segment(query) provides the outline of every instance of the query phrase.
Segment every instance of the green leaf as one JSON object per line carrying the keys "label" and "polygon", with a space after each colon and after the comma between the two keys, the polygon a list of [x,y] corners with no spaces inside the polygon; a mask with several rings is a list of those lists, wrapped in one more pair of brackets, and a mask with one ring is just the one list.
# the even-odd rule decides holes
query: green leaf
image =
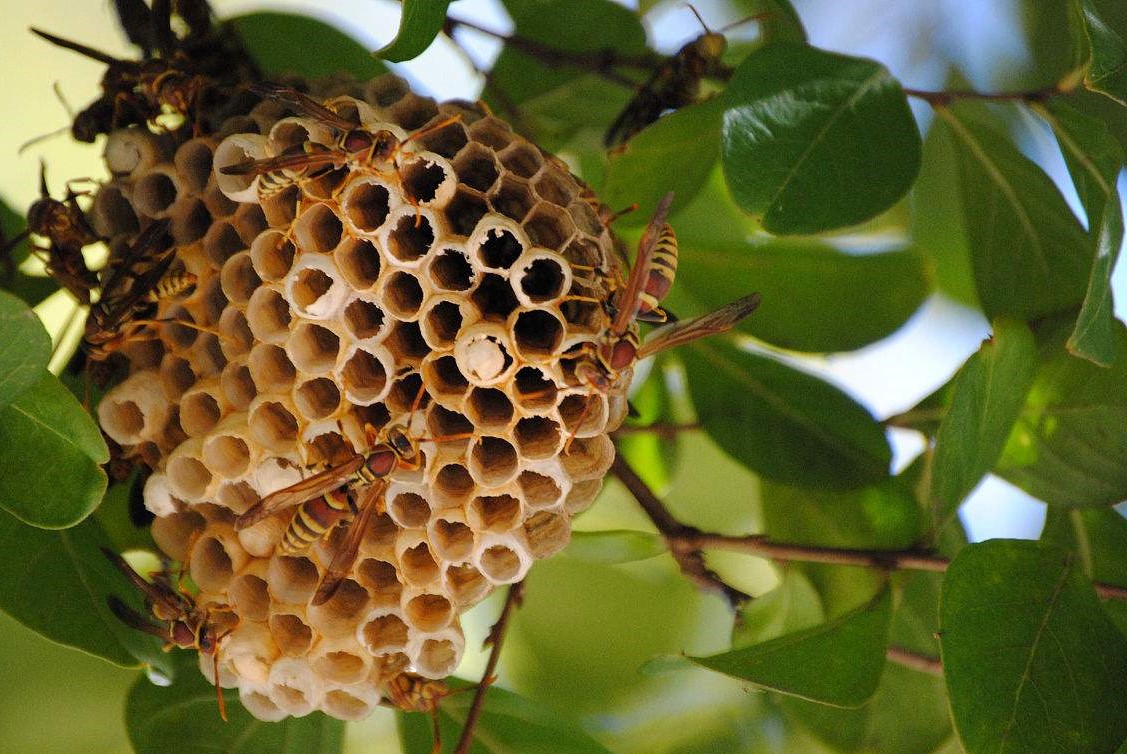
{"label": "green leaf", "polygon": [[842,489],[872,482],[887,476],[891,454],[884,432],[868,412],[845,393],[815,377],[763,356],[749,353],[727,343],[715,340],[680,350],[687,372],[690,393],[705,431],[731,457],[766,478],[788,484]]}
{"label": "green leaf", "polygon": [[734,198],[746,211],[762,214],[764,228],[778,234],[811,233],[857,224],[892,206],[910,187],[919,169],[921,145],[918,131],[899,84],[884,67],[874,61],[838,55],[788,42],[765,46],[749,55],[737,70],[723,96],[727,109],[724,116],[722,156],[725,174]]}
{"label": "green leaf", "polygon": [[766,42],[791,42],[800,44],[807,42],[807,35],[800,18],[790,0],[739,0],[737,6],[749,16],[761,16],[757,19],[760,26],[762,36]]}
{"label": "green leaf", "polygon": [[563,551],[563,555],[593,563],[610,564],[619,564],[649,559],[665,553],[667,548],[660,535],[654,533],[628,530],[606,530],[604,531],[576,531],[572,533],[570,542]]}
{"label": "green leaf", "polygon": [[708,657],[689,657],[692,661],[704,667],[745,680],[781,693],[839,707],[855,707],[864,703],[875,691],[883,668],[888,626],[891,612],[891,597],[888,589],[883,589],[873,600],[850,612],[824,624],[759,644]]}
{"label": "green leaf", "polygon": [[[611,754],[608,750],[582,730],[577,723],[558,711],[540,707],[530,700],[494,685],[486,694],[482,713],[478,721],[471,751],[475,754],[552,754],[559,751],[574,754]],[[431,722],[425,714],[397,711],[397,721],[405,754],[429,754],[433,749],[433,736]],[[442,744],[452,748],[464,725],[473,696],[468,690],[448,697],[438,706]],[[468,683],[451,678],[451,688],[455,690],[470,687]]]}
{"label": "green leaf", "polygon": [[296,74],[309,78],[326,77],[344,70],[362,81],[387,72],[387,68],[372,56],[366,48],[354,39],[331,25],[308,16],[276,12],[256,12],[233,17],[229,19],[266,76],[279,76],[285,74]]}
{"label": "green leaf", "polygon": [[1070,355],[1063,347],[1070,323],[1066,322],[1064,327],[1048,328],[1039,338],[1038,369],[1025,404],[994,472],[1039,499],[1051,504],[1072,507],[1113,505],[1127,498],[1127,331],[1121,323],[1114,323],[1115,365],[1106,369]]}
{"label": "green leaf", "polygon": [[1084,21],[1074,1],[1063,2],[1040,2],[1024,3],[1021,8],[1020,19],[1025,28],[1015,30],[1020,34],[1024,31],[1031,60],[1012,85],[1016,88],[1039,89],[1051,84],[1067,92],[1078,86],[1090,62],[1090,51]]}
{"label": "green leaf", "polygon": [[1087,88],[1101,93],[1127,106],[1127,42],[1097,15],[1093,0],[1079,0],[1091,54],[1091,62],[1083,82]]}
{"label": "green leaf", "polygon": [[950,404],[937,432],[930,478],[929,503],[938,520],[944,520],[954,513],[969,493],[995,464],[1003,449],[1026,398],[1034,377],[1036,362],[1036,347],[1032,334],[1023,322],[1003,318],[994,321],[994,333],[963,366],[955,377]]}
{"label": "green leaf", "polygon": [[1127,708],[1112,701],[1127,696],[1127,641],[1111,622],[1071,554],[1040,542],[992,540],[967,546],[955,557],[945,576],[940,607],[942,656],[954,723],[968,754],[1023,752],[1040,754],[1114,752],[1127,734]]}
{"label": "green leaf", "polygon": [[80,522],[96,507],[106,490],[107,478],[99,465],[109,460],[108,450],[96,425],[75,399],[56,377],[42,369],[38,382],[0,412],[0,506],[26,523],[45,528],[64,528]]}
{"label": "green leaf", "polygon": [[1096,245],[1096,254],[1083,304],[1074,329],[1067,343],[1067,347],[1070,352],[1101,366],[1110,366],[1115,353],[1114,326],[1115,317],[1110,278],[1117,262],[1124,237],[1124,231],[1121,202],[1117,191],[1110,195],[1105,208],[1100,214],[1101,219]]}
{"label": "green leaf", "polygon": [[941,107],[936,110],[956,143],[962,205],[978,297],[984,312],[990,317],[1009,315],[1024,319],[1032,319],[1073,307],[1084,299],[1094,254],[1083,230],[1053,183],[1038,166],[1022,155],[1009,139],[953,110]]}
{"label": "green leaf", "polygon": [[388,45],[373,53],[376,56],[392,62],[403,62],[415,58],[426,50],[443,28],[450,0],[402,0],[402,13],[398,32],[396,36]]}
{"label": "green leaf", "polygon": [[157,686],[140,676],[130,691],[126,701],[125,718],[131,744],[136,754],[212,754],[217,751],[244,754],[335,754],[343,748],[344,723],[320,713],[269,723],[254,718],[242,706],[233,692],[225,693],[228,721],[224,722],[218,714],[215,688],[200,673],[195,652],[178,652],[176,656],[176,682],[168,687]]}
{"label": "green leaf", "polygon": [[[623,224],[643,224],[648,222],[661,198],[671,190],[675,195],[671,214],[675,214],[698,194],[710,175],[719,153],[722,107],[718,97],[708,101],[681,109],[661,119],[625,143],[621,152],[612,156],[605,181],[599,193],[602,201],[613,208],[621,208],[637,202],[639,210],[621,218]],[[659,174],[662,180],[652,180]]]}
{"label": "green leaf", "polygon": [[616,437],[617,452],[622,455],[649,486],[660,494],[669,488],[671,476],[677,465],[680,443],[678,435],[664,436],[658,432],[651,432],[644,429],[660,422],[671,423],[676,420],[672,408],[670,391],[665,378],[665,370],[659,367],[651,370],[642,384],[631,393],[630,404],[638,415],[629,419],[624,429],[638,429],[642,431],[623,432]]}
{"label": "green leaf", "polygon": [[39,319],[23,302],[8,293],[0,292],[0,408],[5,406],[41,380],[51,356],[51,339]]}
{"label": "green leaf", "polygon": [[0,510],[0,608],[26,626],[50,640],[105,659],[118,665],[135,667],[140,660],[169,673],[168,659],[157,639],[127,627],[110,612],[106,604],[106,596],[113,594],[124,600],[140,613],[145,609],[135,588],[106,559],[100,549],[111,545],[100,524],[91,519],[67,530],[51,531],[29,527]]}
{"label": "green leaf", "polygon": [[1127,550],[1127,520],[1114,509],[1099,509],[1095,508],[1073,509],[1053,507],[1048,510],[1042,540],[1073,550],[1091,580],[1127,587],[1127,560],[1122,556]]}
{"label": "green leaf", "polygon": [[753,645],[816,626],[826,620],[820,597],[808,578],[797,569],[787,569],[783,574],[782,582],[771,591],[750,601],[742,608],[733,628],[732,646],[736,648]]}

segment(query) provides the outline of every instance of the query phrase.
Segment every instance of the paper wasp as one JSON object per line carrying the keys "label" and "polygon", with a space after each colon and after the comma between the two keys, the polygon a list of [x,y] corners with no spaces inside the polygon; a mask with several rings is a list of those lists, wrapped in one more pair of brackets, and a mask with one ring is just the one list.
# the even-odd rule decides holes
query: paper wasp
{"label": "paper wasp", "polygon": [[104,555],[142,594],[153,617],[164,624],[158,624],[139,614],[114,595],[107,596],[107,604],[116,617],[130,627],[163,639],[165,652],[175,647],[196,649],[201,655],[212,657],[217,699],[221,718],[227,720],[226,709],[219,681],[219,643],[238,626],[239,617],[228,605],[213,603],[202,607],[188,594],[172,586],[171,579],[167,571],[154,574],[153,581],[147,581],[118,554],[106,548],[101,548]]}
{"label": "paper wasp", "polygon": [[441,738],[438,714],[438,706],[442,699],[453,693],[444,681],[425,678],[411,672],[401,672],[389,680],[383,691],[388,702],[395,707],[406,712],[425,712],[431,716],[434,742],[431,754],[438,754],[441,750]]}
{"label": "paper wasp", "polygon": [[[674,233],[666,218],[673,196],[670,192],[660,201],[653,217],[641,236],[636,259],[624,284],[612,280],[613,297],[607,307],[612,319],[608,328],[592,343],[570,355],[575,359],[574,376],[580,384],[603,394],[610,392],[622,371],[638,360],[709,335],[725,332],[755,310],[760,300],[759,293],[750,294],[709,313],[690,320],[670,323],[653,332],[644,342],[640,342],[633,324],[637,321],[664,323],[669,317],[659,304],[672,286],[677,265],[677,245]],[[588,403],[565,447],[569,446],[589,410]]]}
{"label": "paper wasp", "polygon": [[[120,261],[111,260],[101,286],[101,297],[91,307],[84,334],[83,346],[91,361],[103,361],[136,336],[141,328],[172,321],[146,319],[138,316],[162,299],[181,294],[195,286],[195,276],[185,272],[169,273],[175,258],[172,241],[169,235],[170,220],[164,219],[150,224],[141,232]],[[179,322],[185,326],[206,329],[186,322]],[[148,265],[142,272],[137,268]]]}

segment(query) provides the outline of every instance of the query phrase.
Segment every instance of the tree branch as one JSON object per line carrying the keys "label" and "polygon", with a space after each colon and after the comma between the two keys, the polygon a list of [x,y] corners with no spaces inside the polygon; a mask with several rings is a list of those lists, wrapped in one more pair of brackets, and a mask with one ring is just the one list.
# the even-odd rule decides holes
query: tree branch
{"label": "tree branch", "polygon": [[482,710],[486,692],[493,683],[503,641],[513,608],[522,603],[524,582],[522,581],[510,586],[500,615],[488,634],[485,643],[493,645],[481,680],[478,684],[459,739],[453,754],[468,754],[473,740],[473,733]]}
{"label": "tree branch", "polygon": [[891,662],[917,671],[936,676],[942,677],[943,673],[942,664],[939,659],[926,655],[914,652],[902,647],[891,645],[886,649],[886,659]]}
{"label": "tree branch", "polygon": [[648,434],[656,436],[662,439],[675,439],[680,433],[698,431],[702,428],[698,422],[680,424],[663,422],[658,422],[645,426],[637,426],[623,425],[611,433],[613,438],[638,434]]}
{"label": "tree branch", "polygon": [[903,88],[904,94],[924,100],[933,107],[940,107],[948,105],[953,101],[961,99],[992,101],[1010,101],[1041,102],[1055,95],[1064,94],[1062,90],[1054,86],[1041,89],[1020,91],[1002,92],[980,92],[965,90],[943,91],[932,91]]}

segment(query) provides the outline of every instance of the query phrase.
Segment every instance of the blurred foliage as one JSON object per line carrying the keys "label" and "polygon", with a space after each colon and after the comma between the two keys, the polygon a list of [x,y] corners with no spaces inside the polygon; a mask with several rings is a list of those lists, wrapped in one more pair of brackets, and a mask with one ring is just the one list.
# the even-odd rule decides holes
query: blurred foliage
{"label": "blurred foliage", "polygon": [[[639,205],[614,224],[630,248],[661,197],[671,190],[681,266],[668,304],[685,319],[757,290],[763,306],[733,333],[665,354],[633,397],[639,414],[618,439],[623,456],[686,526],[737,536],[759,534],[809,553],[866,550],[892,567],[906,550],[954,559],[945,575],[817,563],[782,563],[710,550],[706,561],[729,582],[760,597],[735,616],[723,599],[696,591],[667,552],[669,545],[613,483],[561,556],[535,566],[507,640],[499,685],[488,694],[473,752],[957,752],[1116,752],[1127,735],[1127,604],[1097,599],[1092,582],[1127,588],[1127,523],[1113,507],[1127,497],[1127,331],[1114,315],[1110,281],[1124,235],[1117,181],[1124,166],[1127,10],[1103,0],[1024,1],[1020,30],[1033,56],[1004,93],[907,90],[882,62],[815,49],[788,0],[739,0],[733,8],[758,17],[755,38],[702,57],[697,39],[664,56],[649,45],[642,16],[663,4],[642,1],[638,13],[608,0],[503,0],[514,27],[486,76],[482,99],[530,139],[565,158],[613,210]],[[31,308],[57,286],[27,271],[28,244],[8,248],[0,313],[0,609],[41,636],[118,665],[143,665],[174,684],[160,689],[138,674],[125,708],[129,738],[136,751],[341,751],[346,727],[319,714],[275,724],[257,722],[229,698],[231,722],[223,724],[193,652],[165,655],[154,638],[128,629],[106,607],[109,594],[142,611],[139,594],[98,549],[153,548],[145,527],[129,515],[128,485],[106,489],[107,448],[80,402],[47,369],[51,343]],[[992,321],[992,334],[951,378],[909,411],[885,419],[802,366],[799,356],[859,350],[897,331],[934,292],[978,309]],[[364,79],[386,69],[370,50],[320,21],[264,11],[233,19],[267,75],[325,76],[341,69]],[[89,715],[102,717],[124,684],[113,666],[35,641],[17,626],[4,656],[29,704],[61,707],[57,738],[88,734],[80,712],[41,695],[43,679],[57,673],[76,687],[91,682]],[[993,472],[1052,506],[1041,543],[997,540],[967,545],[955,517],[972,488]],[[482,33],[446,20],[463,12],[457,3],[405,0],[398,34],[376,57],[398,62],[419,55],[441,33]],[[1079,216],[1014,127],[1022,119],[1051,131],[1083,213]],[[926,450],[904,470],[893,474],[888,425],[916,430]],[[472,695],[455,693],[440,706],[443,751],[452,750]],[[399,726],[405,752],[429,751],[431,726],[423,715],[404,714]],[[0,723],[22,750],[78,750],[37,745],[9,706]],[[608,127],[622,120],[640,129],[619,148],[604,150]],[[0,221],[9,240],[24,229],[16,212],[3,206]],[[491,620],[492,599],[467,618],[480,628]],[[885,661],[888,648],[917,659],[913,665]],[[908,108],[912,97],[931,108],[930,120]]]}

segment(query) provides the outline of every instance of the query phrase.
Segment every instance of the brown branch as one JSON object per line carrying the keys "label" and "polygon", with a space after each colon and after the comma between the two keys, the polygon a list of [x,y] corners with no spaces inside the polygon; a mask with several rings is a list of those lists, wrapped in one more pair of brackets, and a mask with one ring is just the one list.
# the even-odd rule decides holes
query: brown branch
{"label": "brown branch", "polygon": [[503,641],[513,608],[522,603],[524,582],[522,581],[510,586],[500,615],[490,630],[485,643],[493,645],[481,680],[478,684],[458,742],[453,754],[468,754],[472,744],[474,731],[482,710],[486,692],[493,683]]}
{"label": "brown branch", "polygon": [[917,671],[936,676],[942,677],[943,673],[942,664],[939,659],[926,655],[914,652],[902,647],[891,645],[886,649],[886,659],[891,662]]}
{"label": "brown branch", "polygon": [[686,526],[678,521],[622,457],[617,455],[611,467],[612,472],[632,494],[665,540],[675,561],[684,575],[704,590],[720,594],[727,600],[733,609],[737,609],[751,597],[747,594],[729,585],[706,566],[700,546],[693,545],[694,537],[701,534],[699,530]]}
{"label": "brown branch", "polygon": [[965,90],[941,91],[932,91],[903,88],[903,92],[907,95],[924,100],[931,106],[940,107],[948,105],[953,101],[961,99],[966,100],[1040,102],[1053,96],[1065,93],[1059,88],[1055,86],[1042,89],[1004,92],[980,92]]}
{"label": "brown branch", "polygon": [[662,439],[675,439],[680,433],[700,431],[702,425],[698,422],[680,424],[664,422],[657,422],[646,426],[639,426],[623,425],[612,433],[613,438],[639,434],[651,434]]}
{"label": "brown branch", "polygon": [[1127,587],[1118,586],[1101,582],[1093,582],[1093,585],[1099,597],[1105,599],[1127,600]]}

